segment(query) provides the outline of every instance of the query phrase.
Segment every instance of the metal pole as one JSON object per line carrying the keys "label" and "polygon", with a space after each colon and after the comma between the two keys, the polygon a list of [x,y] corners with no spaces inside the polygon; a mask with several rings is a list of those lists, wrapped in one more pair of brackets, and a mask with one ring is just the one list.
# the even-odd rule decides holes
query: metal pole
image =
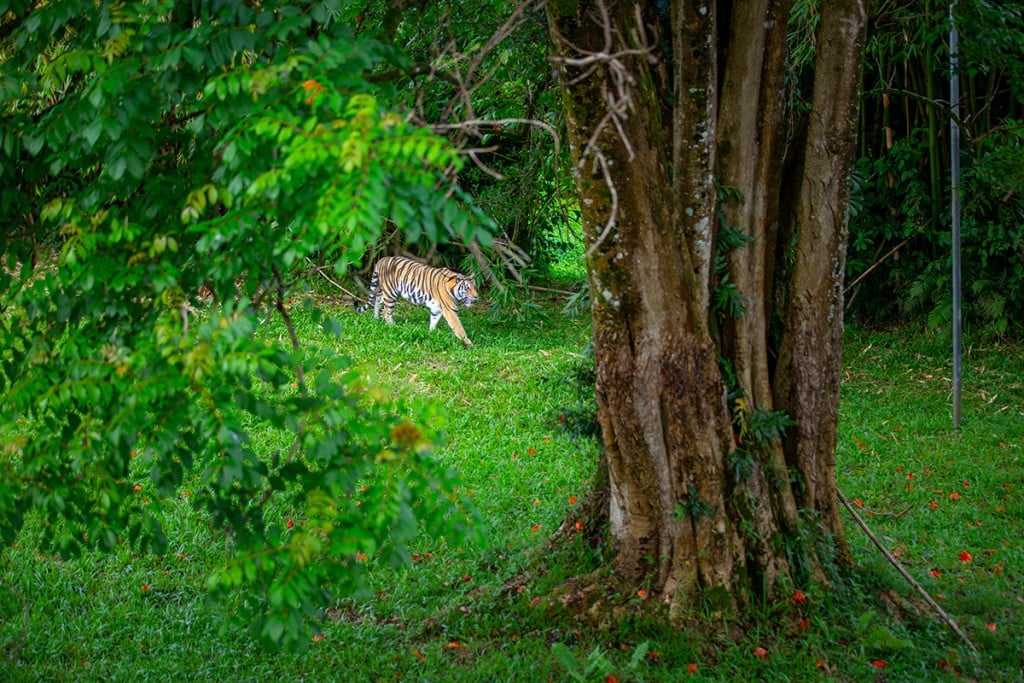
{"label": "metal pole", "polygon": [[953,351],[953,425],[956,431],[960,426],[962,414],[961,398],[962,392],[962,337],[961,282],[961,243],[960,170],[960,131],[958,123],[960,112],[960,93],[958,67],[958,35],[953,12],[957,0],[953,0],[949,6],[950,31],[949,36],[950,66],[950,139],[951,167],[952,277],[953,318],[952,323]]}

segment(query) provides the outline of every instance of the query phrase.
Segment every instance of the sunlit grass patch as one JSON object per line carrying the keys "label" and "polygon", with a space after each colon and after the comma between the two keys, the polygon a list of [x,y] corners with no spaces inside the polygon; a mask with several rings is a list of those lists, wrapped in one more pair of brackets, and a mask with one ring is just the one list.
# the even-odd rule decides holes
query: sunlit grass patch
{"label": "sunlit grass patch", "polygon": [[[576,680],[668,681],[691,680],[1012,680],[1019,678],[1024,560],[1024,475],[1023,354],[1020,346],[970,348],[965,365],[965,421],[958,433],[952,431],[946,341],[901,333],[852,332],[848,335],[837,460],[838,484],[888,548],[961,625],[981,652],[977,659],[936,619],[847,517],[847,535],[859,569],[828,586],[799,586],[784,600],[744,619],[693,614],[681,632],[644,613],[646,593],[609,597],[622,603],[621,619],[600,626],[578,624],[549,597],[573,577],[596,571],[611,559],[606,548],[590,548],[578,537],[550,542],[553,532],[585,496],[598,461],[595,443],[567,435],[558,417],[580,397],[572,383],[588,337],[590,321],[541,306],[513,324],[478,307],[459,315],[475,345],[468,349],[443,325],[430,334],[422,308],[398,305],[395,326],[340,306],[331,312],[339,324],[324,326],[301,314],[294,319],[301,339],[347,357],[366,382],[410,406],[427,401],[439,406],[433,427],[444,434],[444,446],[433,456],[456,469],[487,530],[487,545],[458,547],[422,533],[411,543],[412,560],[402,567],[367,561],[367,593],[338,601],[317,617],[323,634],[301,654],[264,652],[240,629],[225,627],[221,609],[206,598],[205,580],[225,555],[224,541],[183,496],[165,504],[169,551],[160,557],[121,546],[114,553],[61,560],[38,550],[31,532],[5,554],[0,569],[0,643],[9,659],[10,680],[163,680],[178,677],[212,680]],[[265,513],[284,525],[292,513],[286,497],[273,498]],[[286,447],[288,433],[261,433],[267,447]],[[28,633],[23,633],[22,604],[28,608]],[[266,333],[285,334],[277,322]]]}

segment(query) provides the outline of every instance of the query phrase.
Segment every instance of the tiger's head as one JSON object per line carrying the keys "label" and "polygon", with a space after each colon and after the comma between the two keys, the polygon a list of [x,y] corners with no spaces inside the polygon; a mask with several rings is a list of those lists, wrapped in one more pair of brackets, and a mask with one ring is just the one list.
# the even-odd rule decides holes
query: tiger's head
{"label": "tiger's head", "polygon": [[452,295],[455,301],[464,306],[469,307],[477,300],[478,294],[474,278],[457,274],[454,286],[452,290]]}

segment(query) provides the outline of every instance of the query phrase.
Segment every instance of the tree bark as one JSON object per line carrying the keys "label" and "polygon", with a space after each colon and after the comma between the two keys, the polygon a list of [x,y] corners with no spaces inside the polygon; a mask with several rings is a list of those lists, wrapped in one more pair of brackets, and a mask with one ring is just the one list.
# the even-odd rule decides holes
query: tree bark
{"label": "tree bark", "polygon": [[[790,560],[805,519],[820,520],[829,534],[842,534],[835,505],[834,452],[841,311],[834,298],[841,294],[851,141],[842,138],[856,100],[846,81],[856,84],[864,21],[851,12],[857,3],[829,3],[822,19],[820,63],[801,176],[783,178],[785,41],[789,2],[762,0],[746,3],[680,1],[660,15],[655,3],[549,1],[548,14],[560,77],[588,250],[598,411],[607,463],[610,529],[618,574],[628,583],[645,585],[671,606],[673,614],[704,599],[715,609],[735,610],[756,594],[771,595],[781,578],[795,575]],[[790,411],[795,424],[783,437],[751,443],[746,428],[755,411],[769,412],[779,407]],[[725,318],[714,311],[716,292],[725,272],[746,302],[743,315]],[[716,240],[721,228],[720,209],[724,220],[754,240],[724,252],[726,270],[716,269]],[[778,286],[776,261],[785,233],[800,237],[792,280]],[[773,367],[772,352],[780,348],[767,321],[785,294],[786,325],[778,365]],[[719,207],[718,182],[739,188],[743,203]],[[800,203],[784,223],[780,195],[799,188]],[[807,489],[792,486],[789,467],[798,471]],[[747,463],[739,475],[738,455]],[[719,26],[731,27],[720,40]]]}

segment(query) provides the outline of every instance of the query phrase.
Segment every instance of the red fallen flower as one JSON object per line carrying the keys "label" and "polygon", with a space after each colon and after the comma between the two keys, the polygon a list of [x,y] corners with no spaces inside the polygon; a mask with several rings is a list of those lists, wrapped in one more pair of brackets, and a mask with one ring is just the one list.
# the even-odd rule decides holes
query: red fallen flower
{"label": "red fallen flower", "polygon": [[989,631],[994,632],[997,630],[997,624],[994,622],[990,622],[986,624],[986,626]]}
{"label": "red fallen flower", "polygon": [[962,496],[958,493],[954,492],[950,494],[950,499],[956,501],[960,500]]}
{"label": "red fallen flower", "polygon": [[800,590],[796,590],[793,594],[792,599],[794,603],[799,604],[807,604],[807,599],[804,593]]}
{"label": "red fallen flower", "polygon": [[929,506],[931,509],[935,509],[939,507],[938,503],[934,501],[929,502]]}
{"label": "red fallen flower", "polygon": [[753,655],[763,661],[768,653],[767,650],[759,646],[753,650]]}
{"label": "red fallen flower", "polygon": [[928,572],[931,576],[936,578],[940,576],[941,575],[941,571],[937,570],[932,570]]}
{"label": "red fallen flower", "polygon": [[696,673],[698,669],[698,664],[696,663],[689,663],[687,667],[687,673],[691,675]]}
{"label": "red fallen flower", "polygon": [[569,495],[569,500],[570,504],[575,504],[578,502],[578,498],[573,495]]}
{"label": "red fallen flower", "polygon": [[292,519],[288,519],[286,523],[286,525],[288,529],[292,529],[294,527],[294,523]]}
{"label": "red fallen flower", "polygon": [[864,506],[863,502],[859,499],[854,499],[854,501],[853,501],[856,506],[861,507],[863,508]]}
{"label": "red fallen flower", "polygon": [[887,666],[887,662],[883,660],[871,660],[870,663],[873,666],[877,668],[884,668]]}
{"label": "red fallen flower", "polygon": [[965,563],[972,561],[973,557],[970,553],[966,551],[962,551],[959,556],[960,561]]}

